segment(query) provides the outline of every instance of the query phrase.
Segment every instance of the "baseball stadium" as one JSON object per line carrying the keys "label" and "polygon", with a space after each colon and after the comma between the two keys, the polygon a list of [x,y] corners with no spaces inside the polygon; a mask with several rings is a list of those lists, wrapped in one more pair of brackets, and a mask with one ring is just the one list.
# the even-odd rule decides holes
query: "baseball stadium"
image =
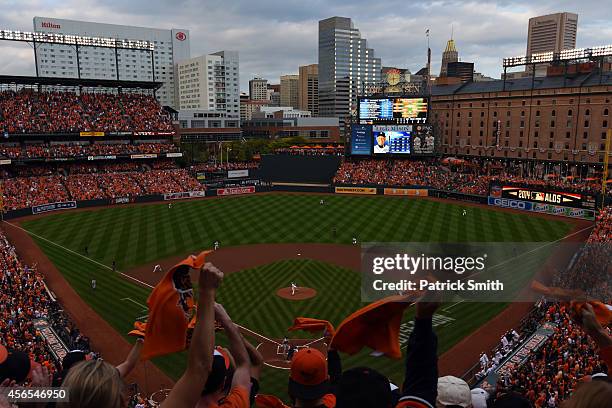
{"label": "baseball stadium", "polygon": [[[527,150],[524,158],[512,156],[520,148],[505,145],[496,110],[525,109],[513,93],[529,89],[528,106],[552,106],[550,89],[557,98],[575,98],[577,83],[589,88],[589,115],[607,117],[612,95],[612,70],[595,60],[589,72],[574,74],[561,87],[559,79],[492,81],[486,91],[476,84],[423,86],[416,92],[385,90],[386,84],[373,84],[359,96],[353,117],[338,125],[338,137],[307,137],[301,133],[258,136],[245,129],[233,138],[216,129],[185,129],[176,110],[159,102],[162,80],[67,78],[0,76],[0,210],[0,382],[8,394],[0,396],[0,408],[25,403],[10,390],[67,390],[71,400],[57,398],[57,407],[250,407],[557,407],[586,393],[611,395],[607,372],[612,363],[610,246],[612,217],[608,161],[612,132],[608,128],[601,149],[560,148]],[[461,260],[482,249],[489,265],[483,275],[426,273],[425,267],[401,275],[403,285],[373,294],[369,279],[385,279],[389,265],[380,277],[369,263],[373,254],[433,254]],[[469,118],[494,109],[483,145],[447,140],[448,111],[452,118],[469,103]],[[454,290],[438,290],[450,275],[460,283],[474,277],[486,293],[480,297]],[[4,40],[54,44],[66,39],[38,37],[16,39],[3,32]],[[110,48],[152,53],[152,44],[120,45],[115,41]],[[499,101],[484,107],[485,92]],[[92,391],[83,376],[102,384]],[[573,107],[556,105],[558,117]],[[526,121],[540,124],[540,110]],[[421,288],[408,285],[418,276]]]}

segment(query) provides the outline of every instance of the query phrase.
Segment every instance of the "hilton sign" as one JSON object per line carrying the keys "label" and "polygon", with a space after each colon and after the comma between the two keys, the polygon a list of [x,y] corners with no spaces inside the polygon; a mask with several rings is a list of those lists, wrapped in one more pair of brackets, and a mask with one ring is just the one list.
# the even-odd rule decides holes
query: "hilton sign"
{"label": "hilton sign", "polygon": [[61,29],[61,26],[62,25],[49,22],[41,22],[41,27],[44,28]]}

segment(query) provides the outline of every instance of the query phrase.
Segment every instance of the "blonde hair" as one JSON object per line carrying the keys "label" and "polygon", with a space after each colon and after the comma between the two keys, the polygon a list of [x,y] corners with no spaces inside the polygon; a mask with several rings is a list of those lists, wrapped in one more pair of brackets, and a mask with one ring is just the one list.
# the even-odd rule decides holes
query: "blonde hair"
{"label": "blonde hair", "polygon": [[572,397],[561,405],[564,408],[608,408],[612,397],[612,384],[606,381],[596,380],[590,382],[581,384],[573,394]]}
{"label": "blonde hair", "polygon": [[110,364],[102,360],[93,360],[89,361],[83,361],[71,367],[61,386],[69,389],[69,403],[56,404],[58,408],[121,408],[123,405],[123,394],[124,385],[116,368]]}

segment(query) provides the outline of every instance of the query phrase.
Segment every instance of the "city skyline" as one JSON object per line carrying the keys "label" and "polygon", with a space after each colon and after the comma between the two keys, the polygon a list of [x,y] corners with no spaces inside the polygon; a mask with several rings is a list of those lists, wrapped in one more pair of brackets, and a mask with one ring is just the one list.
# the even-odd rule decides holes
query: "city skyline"
{"label": "city skyline", "polygon": [[[501,0],[494,2],[481,3],[454,1],[404,3],[399,1],[390,1],[383,4],[361,1],[335,1],[332,5],[316,0],[307,4],[290,0],[286,1],[267,0],[254,4],[242,1],[225,2],[207,1],[203,12],[194,11],[198,3],[192,0],[147,2],[140,0],[129,2],[108,1],[96,2],[90,0],[57,2],[12,1],[3,1],[9,10],[0,17],[0,28],[32,31],[32,19],[35,15],[157,28],[185,27],[191,31],[191,57],[222,50],[234,50],[240,53],[240,91],[248,91],[248,80],[258,75],[275,84],[282,74],[297,74],[298,66],[317,63],[317,42],[318,20],[334,16],[349,17],[353,20],[385,66],[406,67],[414,73],[426,64],[426,44],[425,30],[429,28],[432,53],[432,73],[439,72],[441,56],[453,26],[455,43],[460,50],[460,61],[474,61],[476,71],[498,78],[502,70],[501,61],[503,57],[525,54],[529,17],[563,11],[577,13],[579,17],[577,47],[606,45],[612,37],[612,29],[606,25],[612,16],[612,10],[598,9],[594,1],[582,1],[579,7],[568,1],[550,1],[534,2]],[[34,75],[34,57],[30,46],[5,42],[0,45],[4,57],[0,63],[0,74]]]}

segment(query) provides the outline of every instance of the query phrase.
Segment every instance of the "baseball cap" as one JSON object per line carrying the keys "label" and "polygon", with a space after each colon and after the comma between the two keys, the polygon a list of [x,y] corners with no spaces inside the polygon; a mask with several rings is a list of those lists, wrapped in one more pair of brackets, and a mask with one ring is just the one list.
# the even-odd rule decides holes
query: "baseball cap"
{"label": "baseball cap", "polygon": [[498,397],[492,406],[495,408],[531,408],[532,405],[528,399],[519,394],[514,392],[511,392]]}
{"label": "baseball cap", "polygon": [[391,406],[392,398],[392,388],[387,377],[373,369],[366,367],[358,367],[344,371],[338,383],[336,390],[336,408],[366,408],[387,407]]}
{"label": "baseball cap", "polygon": [[487,400],[488,394],[484,389],[480,388],[475,388],[471,390],[472,402],[472,404],[473,408],[487,408]]}
{"label": "baseball cap", "polygon": [[294,354],[291,363],[289,385],[289,393],[292,397],[307,400],[312,400],[320,398],[328,392],[329,386],[326,357],[319,351],[313,348],[304,348]]}
{"label": "baseball cap", "polygon": [[212,368],[202,393],[202,395],[211,394],[219,390],[224,384],[230,370],[230,361],[229,356],[225,350],[219,347],[216,347],[213,353],[213,359]]}
{"label": "baseball cap", "polygon": [[22,352],[9,349],[2,345],[0,345],[0,382],[7,378],[15,381],[19,383],[23,382],[28,376],[33,365],[30,360],[28,354]]}
{"label": "baseball cap", "polygon": [[470,389],[467,383],[462,379],[452,376],[439,377],[437,388],[438,392],[437,403],[443,406],[459,406],[465,408],[470,407],[472,403],[472,397]]}

